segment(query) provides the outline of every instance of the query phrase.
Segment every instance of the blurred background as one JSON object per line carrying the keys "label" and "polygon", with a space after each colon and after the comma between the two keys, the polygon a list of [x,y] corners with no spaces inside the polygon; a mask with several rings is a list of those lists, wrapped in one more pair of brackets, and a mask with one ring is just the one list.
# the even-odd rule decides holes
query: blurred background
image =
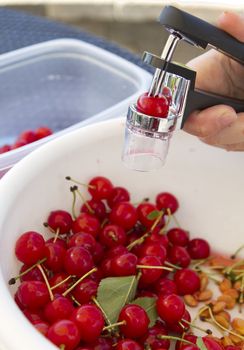
{"label": "blurred background", "polygon": [[[102,37],[108,40],[116,43],[139,55],[145,50],[159,54],[161,51],[166,39],[166,34],[157,22],[157,18],[163,7],[167,4],[174,5],[214,24],[219,14],[223,11],[233,10],[244,14],[244,0],[182,0],[176,1],[154,0],[135,0],[131,1],[125,0],[26,0],[0,0],[0,5],[12,9],[18,10],[52,19],[80,28],[85,31]],[[199,50],[183,43],[178,46],[174,59],[184,63],[201,52]]]}

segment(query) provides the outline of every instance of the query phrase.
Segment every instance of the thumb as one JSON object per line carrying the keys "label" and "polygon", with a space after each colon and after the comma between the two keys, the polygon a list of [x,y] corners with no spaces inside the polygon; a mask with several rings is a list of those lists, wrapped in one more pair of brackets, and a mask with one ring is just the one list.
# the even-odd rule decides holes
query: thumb
{"label": "thumb", "polygon": [[244,17],[235,13],[231,12],[225,12],[220,15],[220,16],[218,20],[218,26],[222,29],[227,32],[238,40],[242,42],[244,42]]}
{"label": "thumb", "polygon": [[201,111],[196,111],[191,114],[187,119],[184,126],[184,130],[189,133],[198,137],[203,138],[212,136],[218,133],[225,128],[231,124],[235,121],[237,117],[236,113],[232,107],[223,105],[218,105],[205,109]]}

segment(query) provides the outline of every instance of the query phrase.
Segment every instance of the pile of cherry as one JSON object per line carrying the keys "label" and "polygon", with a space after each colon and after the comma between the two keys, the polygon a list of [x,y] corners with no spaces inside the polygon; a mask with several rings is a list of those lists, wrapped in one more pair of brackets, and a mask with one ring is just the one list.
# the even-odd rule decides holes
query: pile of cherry
{"label": "pile of cherry", "polygon": [[6,144],[0,147],[0,154],[2,154],[21,147],[39,140],[52,134],[53,133],[51,129],[45,126],[42,126],[33,131],[34,130],[27,130],[23,132],[20,134],[12,145],[8,144]]}
{"label": "pile of cherry", "polygon": [[[188,267],[193,259],[205,259],[209,257],[210,251],[209,244],[204,240],[199,238],[189,239],[189,233],[179,227],[167,229],[168,223],[180,205],[173,194],[163,192],[158,194],[154,204],[147,199],[138,204],[130,203],[130,193],[123,187],[115,187],[106,177],[98,176],[91,179],[87,186],[91,199],[85,200],[75,181],[69,177],[65,178],[75,184],[70,189],[75,199],[78,195],[84,200],[77,216],[73,204],[72,213],[58,209],[50,212],[45,225],[52,237],[45,241],[41,233],[30,231],[21,234],[16,243],[15,252],[17,258],[22,264],[19,276],[10,279],[9,284],[14,284],[19,279],[20,283],[15,294],[15,301],[24,314],[34,326],[39,331],[62,350],[142,350],[143,348],[151,350],[168,350],[172,339],[179,339],[176,344],[177,350],[224,350],[223,346],[210,336],[197,337],[191,333],[191,317],[185,306],[182,296],[192,295],[200,289],[200,279],[198,273]],[[230,350],[239,350],[234,345]]]}

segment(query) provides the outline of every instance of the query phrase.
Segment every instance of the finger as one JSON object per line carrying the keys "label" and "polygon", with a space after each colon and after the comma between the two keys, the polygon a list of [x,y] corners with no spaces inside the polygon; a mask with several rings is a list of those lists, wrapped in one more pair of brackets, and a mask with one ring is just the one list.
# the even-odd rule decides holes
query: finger
{"label": "finger", "polygon": [[205,138],[210,137],[215,135],[225,128],[227,127],[235,121],[237,117],[236,113],[232,107],[223,105],[218,105],[206,109],[201,111],[196,111],[191,114],[187,119],[184,126],[184,130],[189,133],[193,135],[197,136],[201,138]]}
{"label": "finger", "polygon": [[215,144],[211,144],[207,142],[206,143],[204,139],[202,139],[200,140],[207,144],[213,146],[217,147],[218,148],[225,149],[226,151],[230,151],[243,152],[244,150],[244,142],[237,143],[235,144],[225,145]]}
{"label": "finger", "polygon": [[231,145],[235,144],[242,143],[244,142],[244,113],[239,113],[236,119],[233,123],[217,133],[215,135],[207,137],[204,138],[203,141],[209,144],[216,145]]}
{"label": "finger", "polygon": [[244,43],[244,18],[241,16],[235,13],[231,12],[223,12],[225,13],[221,14],[218,20],[218,26],[222,29],[230,34],[240,41]]}

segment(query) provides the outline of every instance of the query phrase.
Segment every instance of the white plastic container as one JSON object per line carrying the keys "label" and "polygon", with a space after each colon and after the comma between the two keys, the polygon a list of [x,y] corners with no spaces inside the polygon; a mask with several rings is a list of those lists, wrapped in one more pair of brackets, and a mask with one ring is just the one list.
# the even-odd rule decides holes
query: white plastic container
{"label": "white plastic container", "polygon": [[206,238],[215,250],[224,253],[229,254],[243,244],[243,200],[244,194],[243,181],[244,165],[242,153],[228,153],[220,149],[215,149],[202,143],[195,138],[181,131],[174,136],[166,165],[160,171],[148,173],[135,172],[124,167],[121,161],[121,156],[124,134],[124,122],[120,118],[84,127],[46,144],[26,157],[7,173],[0,182],[0,308],[1,312],[0,327],[0,350],[39,349],[52,350],[57,349],[37,332],[16,306],[7,283],[10,277],[16,275],[19,267],[14,254],[14,248],[17,237],[24,231],[30,230],[45,231],[42,224],[51,209],[63,209],[70,210],[72,200],[69,190],[70,183],[65,180],[65,176],[69,175],[86,183],[92,176],[101,175],[109,177],[115,185],[127,187],[132,195],[132,202],[137,202],[143,198],[148,197],[154,200],[156,194],[161,191],[170,191],[178,197],[181,205],[177,213],[177,217],[182,226],[190,231],[191,235]]}
{"label": "white plastic container", "polygon": [[75,39],[58,39],[25,48],[9,53],[0,56],[0,146],[7,143],[12,143],[22,131],[36,128],[43,125],[51,128],[56,133],[49,137],[7,153],[0,155],[0,176],[24,156],[42,144],[73,129],[76,129],[93,122],[107,119],[126,114],[129,103],[136,100],[137,96],[147,90],[151,75],[144,70],[120,57],[93,45]]}

